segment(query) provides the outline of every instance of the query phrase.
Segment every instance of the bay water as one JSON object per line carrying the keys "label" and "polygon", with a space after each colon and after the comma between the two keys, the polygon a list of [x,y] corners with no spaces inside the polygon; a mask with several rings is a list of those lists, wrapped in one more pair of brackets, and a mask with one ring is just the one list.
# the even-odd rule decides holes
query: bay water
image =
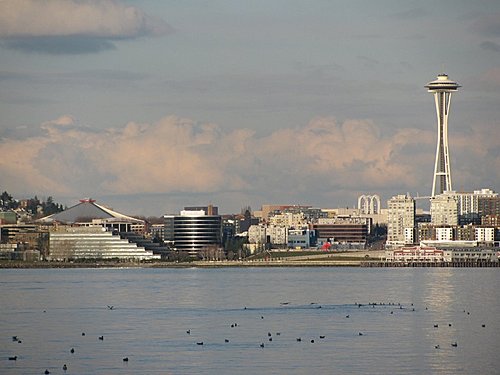
{"label": "bay water", "polygon": [[0,269],[0,374],[43,374],[46,369],[55,374],[499,374],[500,320],[500,272],[496,269],[459,268],[371,268],[290,267],[286,268],[214,268],[154,269],[150,268],[108,269]]}

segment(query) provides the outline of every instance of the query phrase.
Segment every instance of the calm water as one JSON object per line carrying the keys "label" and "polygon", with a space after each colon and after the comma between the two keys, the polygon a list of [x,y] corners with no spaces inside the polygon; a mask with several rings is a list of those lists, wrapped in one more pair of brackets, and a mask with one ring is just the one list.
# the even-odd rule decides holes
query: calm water
{"label": "calm water", "polygon": [[[48,368],[52,374],[64,373],[62,366],[67,363],[67,374],[369,374],[499,374],[498,349],[500,342],[500,272],[496,269],[383,269],[337,268],[282,268],[236,269],[76,269],[0,270],[0,374],[42,374]],[[11,340],[15,334],[23,343]],[[369,302],[386,303],[372,307]],[[17,361],[8,360],[16,354]]]}

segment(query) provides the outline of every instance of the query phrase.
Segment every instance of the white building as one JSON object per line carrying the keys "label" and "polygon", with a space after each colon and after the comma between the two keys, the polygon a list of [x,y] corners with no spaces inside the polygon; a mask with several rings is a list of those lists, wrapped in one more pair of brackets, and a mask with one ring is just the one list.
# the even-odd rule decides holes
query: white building
{"label": "white building", "polygon": [[61,226],[50,228],[49,235],[49,259],[54,260],[87,259],[107,259],[134,260],[147,260],[160,259],[160,255],[156,255],[142,247],[137,246],[135,243],[130,243],[127,239],[123,239],[118,235],[111,232],[100,226],[77,227]]}
{"label": "white building", "polygon": [[288,228],[284,226],[276,225],[268,225],[267,229],[266,230],[266,236],[270,238],[269,239],[270,243],[274,245],[286,245],[288,241]]}
{"label": "white building", "polygon": [[430,262],[442,262],[444,259],[444,251],[434,247],[416,246],[411,247],[402,247],[398,249],[385,251],[386,261],[391,262],[409,263]]}
{"label": "white building", "polygon": [[259,225],[251,225],[248,230],[248,240],[250,244],[265,244],[266,242],[266,227],[263,225],[257,224]]}
{"label": "white building", "polygon": [[493,243],[494,241],[495,228],[491,227],[476,227],[475,230],[475,240],[479,242],[488,243]]}
{"label": "white building", "polygon": [[454,191],[450,192],[445,192],[442,194],[437,195],[431,198],[430,205],[431,219],[431,223],[436,226],[441,225],[458,225],[458,197]]}
{"label": "white building", "polygon": [[269,224],[275,226],[280,226],[290,228],[299,228],[308,223],[303,212],[294,213],[290,212],[282,212],[284,213],[277,214],[269,217]]}
{"label": "white building", "polygon": [[415,200],[408,195],[398,195],[391,198],[388,202],[388,224],[387,247],[400,246],[413,243],[414,239],[415,225]]}
{"label": "white building", "polygon": [[436,240],[441,242],[448,241],[453,241],[454,239],[453,232],[453,228],[451,227],[437,227],[436,230]]}

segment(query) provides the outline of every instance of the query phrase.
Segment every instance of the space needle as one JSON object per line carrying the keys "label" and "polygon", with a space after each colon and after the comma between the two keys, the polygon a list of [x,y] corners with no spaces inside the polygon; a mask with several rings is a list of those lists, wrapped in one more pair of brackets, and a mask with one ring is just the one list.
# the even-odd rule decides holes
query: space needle
{"label": "space needle", "polygon": [[452,93],[457,91],[460,86],[458,83],[449,79],[447,74],[439,74],[436,80],[430,82],[425,86],[429,92],[434,94],[437,116],[438,133],[436,155],[433,181],[432,192],[432,197],[445,191],[452,191],[452,184],[448,142],[448,120]]}

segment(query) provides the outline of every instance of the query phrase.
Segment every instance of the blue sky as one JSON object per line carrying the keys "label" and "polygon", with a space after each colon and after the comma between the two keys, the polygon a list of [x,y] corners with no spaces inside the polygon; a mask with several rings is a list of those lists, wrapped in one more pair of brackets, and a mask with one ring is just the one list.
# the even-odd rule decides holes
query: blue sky
{"label": "blue sky", "polygon": [[433,99],[423,86],[444,71],[463,86],[453,98],[449,134],[454,190],[469,191],[483,187],[499,190],[500,167],[500,4],[496,1],[150,1],[0,1],[0,169],[0,188],[20,196],[50,196],[71,206],[78,198],[90,196],[129,214],[157,215],[178,210],[185,205],[216,204],[222,212],[237,212],[246,204],[255,209],[266,203],[308,204],[321,207],[355,206],[359,194],[379,194],[383,201],[398,193],[430,194],[437,134]]}

